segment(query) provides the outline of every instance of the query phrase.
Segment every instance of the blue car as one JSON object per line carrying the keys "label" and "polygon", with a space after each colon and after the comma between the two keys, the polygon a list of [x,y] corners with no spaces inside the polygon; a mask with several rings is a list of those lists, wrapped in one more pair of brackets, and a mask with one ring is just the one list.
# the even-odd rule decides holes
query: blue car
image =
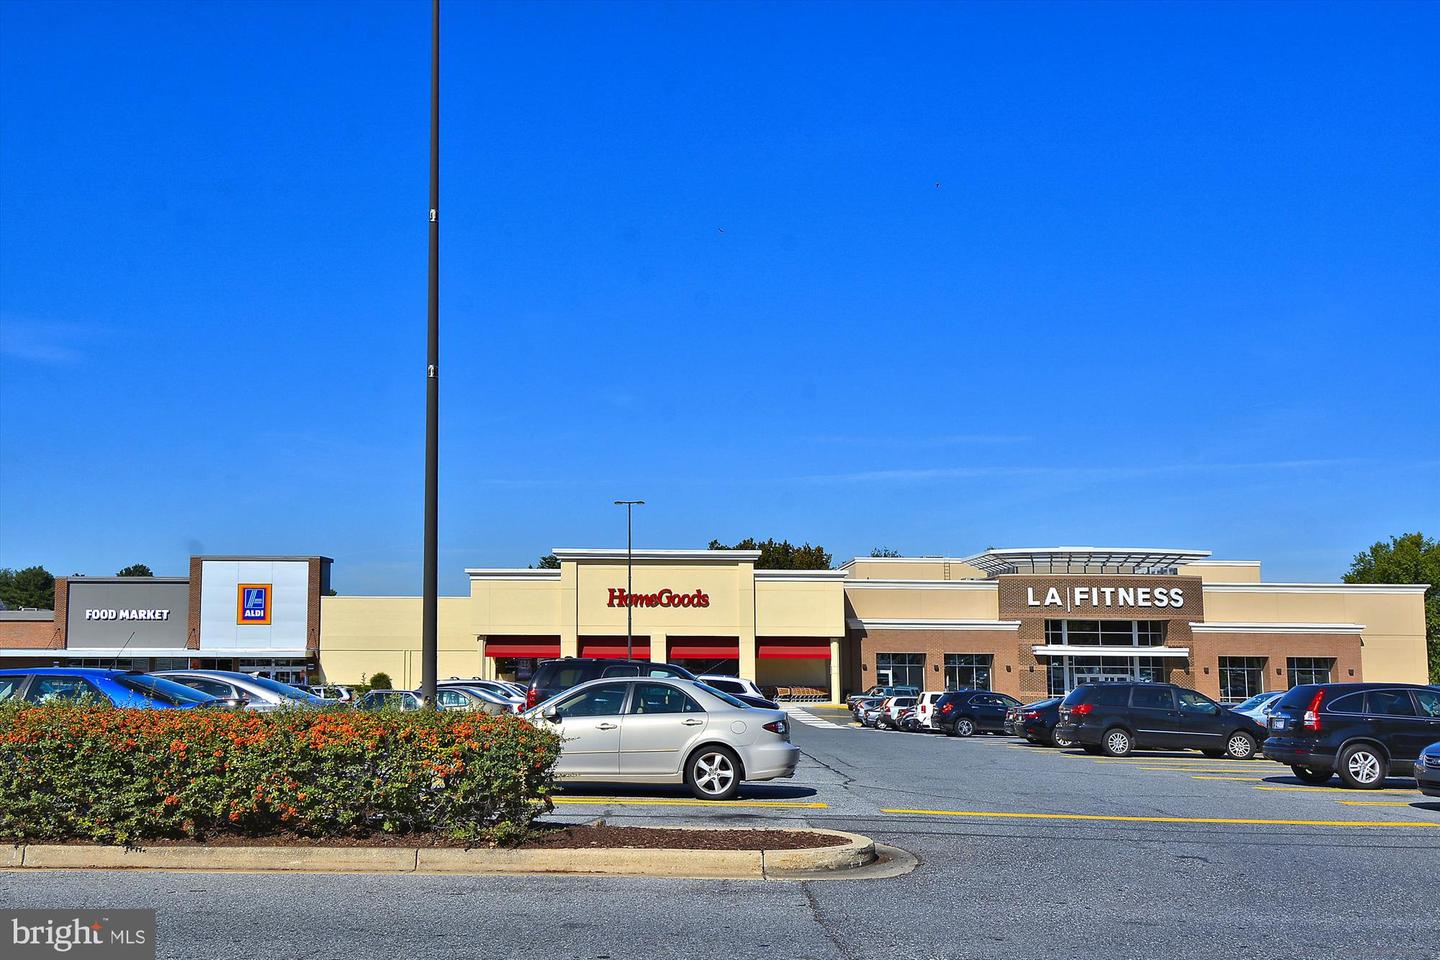
{"label": "blue car", "polygon": [[0,670],[0,702],[21,701],[38,704],[56,701],[105,700],[117,707],[156,709],[185,709],[209,706],[225,706],[226,702],[173,681],[139,672],[93,668],[52,667],[48,668],[17,668]]}

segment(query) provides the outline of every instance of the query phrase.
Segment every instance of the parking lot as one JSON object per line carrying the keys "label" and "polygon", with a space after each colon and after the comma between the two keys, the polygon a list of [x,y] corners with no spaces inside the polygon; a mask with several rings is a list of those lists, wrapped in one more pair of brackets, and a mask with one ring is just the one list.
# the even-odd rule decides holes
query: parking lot
{"label": "parking lot", "polygon": [[795,713],[794,738],[806,754],[794,780],[748,785],[735,803],[697,802],[684,789],[571,787],[558,798],[556,818],[634,823],[746,826],[801,823],[860,831],[918,856],[914,872],[885,880],[781,882],[605,878],[303,876],[88,873],[0,874],[0,899],[18,906],[56,902],[159,907],[164,956],[223,956],[216,944],[249,938],[252,951],[287,957],[308,930],[341,930],[336,951],[312,956],[452,957],[484,942],[497,957],[697,957],[891,958],[1245,956],[1420,958],[1436,955],[1433,919],[1440,906],[1440,802],[1421,797],[1412,781],[1392,780],[1382,792],[1306,786],[1273,761],[1212,761],[1193,753],[1143,753],[1120,761],[1032,746],[1006,736],[951,737],[854,729],[843,710]]}

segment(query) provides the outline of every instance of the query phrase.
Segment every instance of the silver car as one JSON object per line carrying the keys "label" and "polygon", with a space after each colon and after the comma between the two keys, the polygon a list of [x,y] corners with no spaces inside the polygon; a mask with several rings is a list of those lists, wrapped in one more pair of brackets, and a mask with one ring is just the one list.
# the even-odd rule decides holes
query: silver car
{"label": "silver car", "polygon": [[157,672],[153,674],[185,685],[215,697],[244,701],[245,709],[255,711],[271,711],[287,707],[312,707],[325,706],[329,701],[290,685],[275,680],[232,671],[210,670],[172,670]]}
{"label": "silver car", "polygon": [[572,780],[656,784],[686,784],[697,799],[730,800],[738,794],[741,782],[793,777],[801,751],[792,744],[785,711],[757,709],[700,682],[675,678],[610,678],[581,683],[532,708],[524,715],[538,726],[554,730],[562,736],[561,754],[556,768],[558,777]]}

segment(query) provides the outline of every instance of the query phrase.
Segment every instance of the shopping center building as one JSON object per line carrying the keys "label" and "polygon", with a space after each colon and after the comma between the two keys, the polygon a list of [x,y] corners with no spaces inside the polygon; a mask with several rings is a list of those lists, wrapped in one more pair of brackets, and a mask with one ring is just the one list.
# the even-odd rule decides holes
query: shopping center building
{"label": "shopping center building", "polygon": [[[1170,680],[1229,701],[1302,682],[1352,680],[1426,682],[1423,586],[1262,582],[1259,561],[1218,561],[1202,550],[1064,547],[990,550],[966,557],[856,558],[831,571],[756,570],[757,551],[635,550],[557,549],[554,569],[469,569],[470,595],[439,598],[439,675],[527,678],[540,659],[570,656],[626,656],[677,663],[697,672],[734,673],[798,698],[832,700],[876,684],[908,684],[924,689],[986,687],[1028,700],[1066,691],[1078,683],[1122,679]],[[329,596],[328,558],[193,558],[189,578],[73,578],[57,587],[57,608],[51,622],[23,621],[34,613],[0,613],[0,663],[73,662],[99,665],[108,656],[145,670],[183,662],[259,671],[286,678],[358,683],[383,670],[398,687],[420,684],[420,598]],[[175,609],[184,599],[185,631],[158,611]],[[268,623],[244,606],[263,599]]]}

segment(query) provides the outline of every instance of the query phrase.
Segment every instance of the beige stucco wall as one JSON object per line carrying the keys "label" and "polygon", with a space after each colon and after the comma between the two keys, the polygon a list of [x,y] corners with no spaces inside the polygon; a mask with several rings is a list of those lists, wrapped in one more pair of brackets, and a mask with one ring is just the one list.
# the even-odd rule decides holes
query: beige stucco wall
{"label": "beige stucco wall", "polygon": [[768,637],[816,637],[839,638],[845,635],[844,588],[840,579],[818,581],[756,580],[756,634]]}
{"label": "beige stucco wall", "polygon": [[[417,597],[322,597],[321,602],[320,668],[326,682],[358,683],[381,671],[388,673],[395,688],[414,689],[420,682],[421,599]],[[475,635],[470,628],[470,597],[441,597],[438,601],[437,641],[439,677],[478,675],[481,667]]]}
{"label": "beige stucco wall", "polygon": [[845,593],[853,616],[863,619],[928,619],[995,620],[999,615],[999,584],[993,580],[945,585],[907,586],[897,584],[878,587],[852,585]]}
{"label": "beige stucco wall", "polygon": [[1234,590],[1212,583],[1203,591],[1206,622],[1307,623],[1357,623],[1363,625],[1361,655],[1362,678],[1367,681],[1428,683],[1422,592],[1388,592],[1359,585],[1329,585],[1321,589],[1275,584]]}
{"label": "beige stucco wall", "polygon": [[1258,583],[1261,579],[1261,567],[1258,561],[1240,562],[1207,561],[1200,563],[1182,564],[1177,567],[1177,575],[1197,577],[1204,582],[1229,583]]}

